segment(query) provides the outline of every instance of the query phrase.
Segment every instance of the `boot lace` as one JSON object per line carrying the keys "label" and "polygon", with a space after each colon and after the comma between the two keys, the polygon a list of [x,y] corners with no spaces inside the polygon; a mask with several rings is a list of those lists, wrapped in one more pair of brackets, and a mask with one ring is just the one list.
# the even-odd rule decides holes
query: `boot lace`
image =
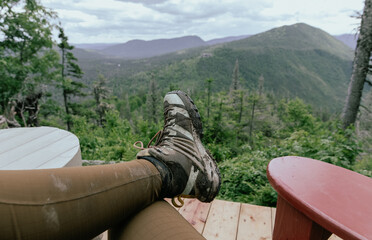
{"label": "boot lace", "polygon": [[[144,150],[144,149],[151,148],[156,145],[158,144],[156,144],[161,137],[161,136],[163,132],[162,130],[159,130],[151,139],[148,144],[146,148],[144,146],[143,142],[141,141],[137,141],[132,145],[137,149]],[[155,145],[151,145],[151,143],[156,139]],[[140,146],[137,145],[140,144]]]}

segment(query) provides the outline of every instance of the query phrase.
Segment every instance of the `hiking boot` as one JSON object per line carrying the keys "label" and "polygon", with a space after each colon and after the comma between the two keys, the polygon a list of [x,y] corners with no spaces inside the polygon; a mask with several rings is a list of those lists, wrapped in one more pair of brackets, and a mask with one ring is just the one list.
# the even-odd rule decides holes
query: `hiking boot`
{"label": "hiking boot", "polygon": [[163,183],[166,187],[162,191],[162,197],[173,197],[177,196],[186,197],[193,197],[198,199],[203,202],[209,202],[213,200],[219,191],[220,185],[220,174],[215,161],[207,149],[205,149],[201,142],[202,134],[202,125],[199,113],[193,102],[186,94],[181,91],[171,91],[164,98],[164,127],[162,131],[158,132],[158,138],[154,145],[142,150],[137,154],[137,158],[146,159],[150,161],[157,167],[163,178]]}

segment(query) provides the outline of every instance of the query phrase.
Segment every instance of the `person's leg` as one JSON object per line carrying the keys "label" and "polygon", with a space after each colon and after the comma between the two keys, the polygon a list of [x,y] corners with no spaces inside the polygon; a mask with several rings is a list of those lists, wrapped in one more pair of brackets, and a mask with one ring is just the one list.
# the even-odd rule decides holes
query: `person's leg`
{"label": "person's leg", "polygon": [[157,199],[161,191],[162,181],[158,170],[148,160],[137,160],[129,162],[109,165],[38,170],[0,171],[0,239],[90,239],[112,226],[131,216]]}
{"label": "person's leg", "polygon": [[157,201],[144,209],[126,222],[109,230],[108,240],[162,240],[166,239],[189,240],[200,240],[205,239],[192,225],[168,203],[164,201]]}

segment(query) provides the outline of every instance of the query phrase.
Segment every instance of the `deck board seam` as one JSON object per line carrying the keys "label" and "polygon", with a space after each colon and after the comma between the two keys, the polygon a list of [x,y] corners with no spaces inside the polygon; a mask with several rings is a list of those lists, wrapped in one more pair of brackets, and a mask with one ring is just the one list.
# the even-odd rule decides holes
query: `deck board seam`
{"label": "deck board seam", "polygon": [[203,225],[203,230],[202,228],[201,235],[205,234],[204,233],[205,227],[209,217],[210,211],[212,207],[213,202],[212,202],[208,204],[210,205],[209,206],[208,211],[206,217],[206,219]]}
{"label": "deck board seam", "polygon": [[271,223],[270,221],[271,228],[271,238],[273,237],[274,231],[275,218],[273,219],[274,212],[274,208],[270,207],[271,212],[270,210],[271,216],[270,215]]}
{"label": "deck board seam", "polygon": [[242,205],[242,203],[238,203],[240,204],[239,209],[238,219],[237,220],[238,222],[235,236],[235,240],[239,239],[238,238],[239,228],[240,224],[240,220],[242,208],[243,203]]}

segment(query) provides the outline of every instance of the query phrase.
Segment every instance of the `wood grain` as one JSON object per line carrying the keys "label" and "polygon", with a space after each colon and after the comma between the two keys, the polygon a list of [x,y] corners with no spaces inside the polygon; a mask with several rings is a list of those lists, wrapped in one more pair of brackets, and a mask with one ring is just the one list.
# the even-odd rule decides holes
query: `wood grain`
{"label": "wood grain", "polygon": [[241,205],[240,203],[224,201],[220,200],[214,200],[211,205],[207,221],[203,232],[203,236],[207,239],[211,239],[235,240],[237,232],[238,227],[240,207]]}
{"label": "wood grain", "polygon": [[247,240],[245,239],[254,240],[264,240],[271,239],[272,235],[272,229],[271,208],[258,206],[247,204],[242,204],[240,214],[238,231],[236,240]]}
{"label": "wood grain", "polygon": [[203,232],[207,219],[211,204],[212,203],[203,203],[196,199],[185,199],[185,205],[181,208],[179,212],[199,233],[203,233]]}

